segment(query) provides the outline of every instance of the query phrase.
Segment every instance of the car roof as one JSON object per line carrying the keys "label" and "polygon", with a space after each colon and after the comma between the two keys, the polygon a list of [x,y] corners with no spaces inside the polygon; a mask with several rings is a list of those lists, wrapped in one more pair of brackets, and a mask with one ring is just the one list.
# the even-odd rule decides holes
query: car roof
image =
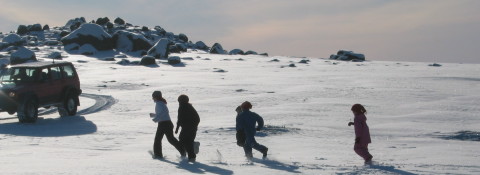
{"label": "car roof", "polygon": [[31,62],[19,64],[9,66],[12,68],[24,67],[31,68],[36,68],[49,67],[59,65],[71,64],[70,62],[62,61],[54,61],[56,62],[48,61],[37,61],[35,62]]}

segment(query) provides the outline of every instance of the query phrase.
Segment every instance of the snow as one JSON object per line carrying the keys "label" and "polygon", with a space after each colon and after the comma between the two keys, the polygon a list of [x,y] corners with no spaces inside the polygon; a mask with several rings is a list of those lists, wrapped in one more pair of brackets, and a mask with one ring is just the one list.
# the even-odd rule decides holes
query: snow
{"label": "snow", "polygon": [[111,38],[110,34],[106,33],[102,28],[101,26],[97,24],[85,23],[86,24],[82,24],[79,28],[63,38],[63,39],[67,40],[71,40],[72,39],[77,38],[81,35],[89,35],[94,37],[100,40],[104,40],[106,38]]}
{"label": "snow", "polygon": [[[153,67],[122,65],[97,59],[103,52],[90,56],[62,54],[67,56],[64,60],[73,62],[80,76],[83,93],[78,115],[60,118],[54,108],[42,109],[37,124],[20,124],[16,118],[4,112],[0,114],[0,164],[3,174],[278,174],[479,174],[480,166],[479,142],[471,139],[456,139],[458,135],[477,138],[480,126],[480,77],[480,65],[443,63],[441,67],[431,67],[429,63],[370,61],[358,63],[313,58],[271,57],[252,55],[221,55],[190,51],[186,53],[170,55],[188,59],[181,60],[184,66],[171,66],[164,60],[157,60],[158,66]],[[165,160],[152,159],[148,152],[152,147],[157,125],[150,120],[149,115],[155,108],[150,94],[155,90],[161,90],[167,101],[172,119],[176,124],[178,106],[177,97],[182,94],[187,94],[201,118],[196,140],[202,142],[196,163],[188,163],[180,158],[177,151],[164,138],[163,145]],[[242,149],[235,144],[235,108],[246,99],[253,103],[253,110],[265,119],[266,128],[258,133],[257,141],[269,148],[268,160],[262,160],[259,152],[254,152],[255,159],[251,162],[246,160]],[[353,128],[346,125],[354,117],[349,108],[356,103],[362,103],[368,111],[367,116],[373,143],[368,146],[374,158],[374,165],[364,165],[363,161],[353,150],[354,135]],[[308,59],[308,64],[297,64],[295,68],[284,66]],[[134,62],[140,59],[129,57],[124,59]]]}

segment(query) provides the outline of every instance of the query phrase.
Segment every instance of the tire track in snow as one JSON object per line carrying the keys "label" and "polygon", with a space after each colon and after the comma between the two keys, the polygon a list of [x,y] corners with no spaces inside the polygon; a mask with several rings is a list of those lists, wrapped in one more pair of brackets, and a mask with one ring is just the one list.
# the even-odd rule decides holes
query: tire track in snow
{"label": "tire track in snow", "polygon": [[96,101],[94,105],[88,108],[78,111],[77,115],[86,115],[103,111],[108,109],[116,103],[118,102],[116,99],[111,96],[102,95],[90,94],[81,94],[82,97],[84,97],[92,99]]}
{"label": "tire track in snow", "polygon": [[[84,93],[79,96],[82,97],[89,98],[95,100],[95,104],[85,109],[83,109],[77,112],[77,115],[86,115],[103,111],[108,109],[116,103],[118,102],[116,99],[111,96],[104,95],[90,94],[89,94]],[[58,112],[57,108],[55,107],[50,107],[52,108],[44,109],[39,109],[39,116],[52,114]],[[14,116],[16,117],[0,118],[0,120],[16,119],[18,117]]]}

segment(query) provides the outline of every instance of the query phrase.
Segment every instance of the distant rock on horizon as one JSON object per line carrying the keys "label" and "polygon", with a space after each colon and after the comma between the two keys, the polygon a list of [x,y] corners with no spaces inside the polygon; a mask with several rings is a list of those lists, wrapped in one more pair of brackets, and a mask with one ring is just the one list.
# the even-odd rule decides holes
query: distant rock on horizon
{"label": "distant rock on horizon", "polygon": [[356,53],[352,51],[339,50],[337,53],[337,55],[333,55],[333,53],[330,57],[330,59],[336,60],[347,61],[365,61],[365,56],[362,54]]}

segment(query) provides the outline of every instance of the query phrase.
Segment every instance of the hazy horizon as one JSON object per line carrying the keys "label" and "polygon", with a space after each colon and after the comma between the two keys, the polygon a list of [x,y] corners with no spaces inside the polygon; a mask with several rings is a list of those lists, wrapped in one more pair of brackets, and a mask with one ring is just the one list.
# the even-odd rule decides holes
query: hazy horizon
{"label": "hazy horizon", "polygon": [[443,0],[402,1],[362,0],[319,1],[309,0],[300,2],[283,0],[245,1],[219,1],[209,0],[201,1],[189,0],[180,2],[169,0],[165,1],[143,0],[135,1],[117,0],[92,1],[94,0],[73,1],[49,0],[45,1],[19,0],[14,1],[0,0],[3,4],[0,8],[0,32],[6,33],[17,29],[18,25],[47,24],[52,27],[65,25],[68,20],[83,16],[88,22],[101,17],[108,17],[112,22],[117,16],[134,25],[153,27],[158,25],[175,34],[184,33],[193,41],[203,41],[210,46],[217,42],[228,50],[236,49],[251,50],[272,55],[327,58],[339,50],[348,50],[365,54],[367,60],[469,63],[480,63],[480,59],[476,53],[480,39],[480,13],[477,9],[480,5],[480,1],[472,0],[459,0],[455,1]]}

